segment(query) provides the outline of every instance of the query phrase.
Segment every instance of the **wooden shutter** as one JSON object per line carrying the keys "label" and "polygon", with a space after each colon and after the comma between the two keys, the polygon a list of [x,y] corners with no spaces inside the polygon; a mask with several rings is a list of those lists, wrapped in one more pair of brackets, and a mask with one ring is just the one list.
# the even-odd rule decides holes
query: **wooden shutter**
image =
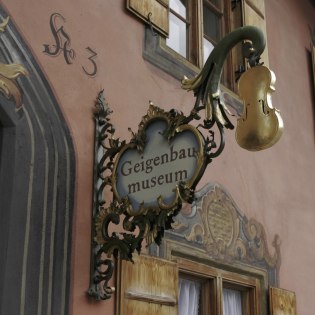
{"label": "wooden shutter", "polygon": [[130,262],[122,261],[120,271],[119,301],[118,314],[123,315],[178,315],[178,268],[176,263],[154,257],[141,255],[134,258],[134,264]]}
{"label": "wooden shutter", "polygon": [[[266,22],[265,11],[265,7],[264,0],[243,0],[244,25],[251,25],[259,27],[264,33],[267,42]],[[268,67],[269,63],[268,52],[268,46],[266,43],[266,47],[264,52],[262,55],[261,61]]]}
{"label": "wooden shutter", "polygon": [[270,315],[295,315],[297,314],[296,305],[296,297],[295,292],[290,291],[283,289],[273,287],[270,287],[269,290]]}
{"label": "wooden shutter", "polygon": [[149,24],[149,18],[151,22],[153,27],[153,28],[163,35],[168,37],[169,29],[169,0],[127,0],[127,9],[129,10],[144,21]]}

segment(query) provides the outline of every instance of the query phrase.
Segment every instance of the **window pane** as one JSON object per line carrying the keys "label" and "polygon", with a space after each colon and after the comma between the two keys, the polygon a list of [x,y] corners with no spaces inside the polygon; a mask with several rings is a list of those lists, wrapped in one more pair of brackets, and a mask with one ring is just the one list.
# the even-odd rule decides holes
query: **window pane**
{"label": "window pane", "polygon": [[240,291],[229,289],[223,289],[223,315],[242,315],[242,296]]}
{"label": "window pane", "polygon": [[186,1],[184,0],[170,0],[169,7],[181,16],[185,18],[186,18]]}
{"label": "window pane", "polygon": [[200,282],[186,279],[180,277],[179,282],[179,315],[198,315],[200,297],[200,293],[201,287]]}
{"label": "window pane", "polygon": [[218,41],[220,37],[220,29],[219,25],[220,19],[214,12],[210,10],[208,6],[204,5],[203,8],[203,16],[204,30],[204,34],[206,35],[215,41]]}
{"label": "window pane", "polygon": [[203,62],[205,63],[207,59],[212,51],[214,47],[214,45],[209,41],[205,38],[204,37],[203,46]]}
{"label": "window pane", "polygon": [[177,18],[174,14],[170,14],[169,25],[169,38],[166,39],[166,44],[171,48],[186,58],[187,53],[186,50],[186,43],[187,39],[186,32],[186,23]]}

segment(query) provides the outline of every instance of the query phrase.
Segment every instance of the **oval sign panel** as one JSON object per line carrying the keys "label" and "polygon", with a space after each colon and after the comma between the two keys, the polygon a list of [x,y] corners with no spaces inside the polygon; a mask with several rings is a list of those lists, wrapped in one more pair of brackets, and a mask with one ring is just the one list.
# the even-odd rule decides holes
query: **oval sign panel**
{"label": "oval sign panel", "polygon": [[123,147],[114,165],[113,177],[113,184],[114,192],[118,200],[128,197],[132,209],[130,214],[135,216],[142,214],[149,208],[173,208],[180,198],[179,189],[180,184],[184,186],[188,189],[192,188],[199,178],[204,165],[204,151],[203,138],[195,127],[188,125],[181,125],[176,128],[172,136],[168,135],[170,121],[162,118],[156,118],[147,121],[143,129],[144,133],[144,145],[141,149],[136,145],[136,141],[132,141]]}

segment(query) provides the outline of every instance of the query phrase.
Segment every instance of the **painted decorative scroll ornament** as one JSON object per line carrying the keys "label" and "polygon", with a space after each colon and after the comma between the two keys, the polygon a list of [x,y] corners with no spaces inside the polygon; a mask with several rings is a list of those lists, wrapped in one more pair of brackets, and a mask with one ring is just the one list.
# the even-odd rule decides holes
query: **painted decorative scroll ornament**
{"label": "painted decorative scroll ornament", "polygon": [[[4,64],[0,62],[0,92],[5,95],[8,99],[13,98],[16,104],[16,108],[20,108],[22,104],[22,98],[21,93],[15,80],[21,75],[27,75],[27,71],[22,65],[18,64]],[[8,16],[0,25],[0,33],[4,32],[6,27],[10,21]]]}

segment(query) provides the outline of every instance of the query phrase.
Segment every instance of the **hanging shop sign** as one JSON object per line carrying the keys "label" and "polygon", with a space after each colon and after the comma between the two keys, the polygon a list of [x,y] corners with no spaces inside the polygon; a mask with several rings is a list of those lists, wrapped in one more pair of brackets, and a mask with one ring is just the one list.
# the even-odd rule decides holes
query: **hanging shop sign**
{"label": "hanging shop sign", "polygon": [[[200,73],[194,78],[182,80],[182,88],[193,91],[195,98],[195,103],[188,116],[174,109],[166,111],[150,103],[147,113],[140,121],[137,133],[133,133],[130,142],[114,138],[115,129],[110,122],[110,112],[101,90],[96,101],[97,111],[95,115],[96,129],[95,146],[93,219],[93,235],[91,279],[89,294],[97,299],[109,299],[114,291],[109,282],[113,274],[114,263],[110,256],[131,261],[134,251],[140,252],[144,240],[146,245],[153,243],[160,245],[165,230],[172,229],[173,219],[179,212],[184,202],[192,203],[196,187],[207,166],[222,153],[225,145],[224,130],[235,128],[228,117],[230,113],[220,92],[220,80],[224,62],[230,51],[238,42],[243,41],[243,55],[247,60],[250,68],[239,79],[240,95],[243,107],[237,120],[236,139],[242,148],[252,151],[266,149],[278,141],[283,131],[283,124],[279,111],[272,106],[271,94],[274,90],[275,77],[271,71],[260,63],[260,56],[265,46],[265,40],[262,31],[252,26],[247,26],[235,30],[220,41],[212,51]],[[200,112],[205,112],[202,121]]]}
{"label": "hanging shop sign", "polygon": [[143,214],[153,208],[156,212],[160,209],[173,209],[178,203],[180,198],[187,199],[183,195],[183,190],[188,191],[194,187],[200,177],[205,164],[204,149],[204,140],[200,133],[194,126],[187,124],[177,125],[170,113],[165,112],[157,107],[150,105],[148,113],[141,124],[137,137],[140,141],[132,140],[122,148],[115,162],[113,173],[113,190],[118,200],[128,199],[130,203],[129,214],[134,216]]}

